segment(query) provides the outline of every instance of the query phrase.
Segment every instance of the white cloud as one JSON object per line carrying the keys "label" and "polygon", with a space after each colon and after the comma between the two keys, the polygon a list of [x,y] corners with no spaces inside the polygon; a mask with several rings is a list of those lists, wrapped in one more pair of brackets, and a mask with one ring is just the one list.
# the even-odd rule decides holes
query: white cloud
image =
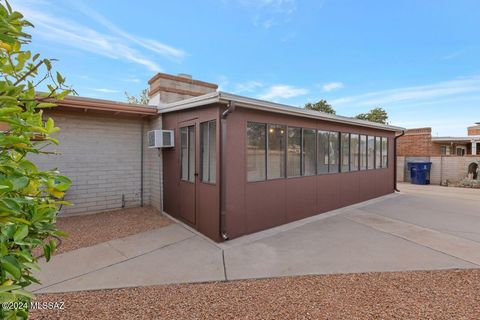
{"label": "white cloud", "polygon": [[339,89],[344,88],[344,84],[341,82],[330,82],[332,83],[328,83],[322,86],[322,90],[325,92],[328,92]]}
{"label": "white cloud", "polygon": [[77,49],[114,59],[127,61],[141,65],[154,72],[163,70],[158,63],[153,59],[144,55],[138,49],[146,49],[152,52],[173,60],[177,60],[182,58],[186,55],[184,51],[171,47],[154,40],[134,36],[122,30],[114,25],[101,15],[90,9],[84,6],[82,11],[97,22],[106,27],[109,32],[100,32],[92,28],[74,21],[67,18],[62,18],[60,14],[55,14],[56,5],[46,2],[27,1],[20,3],[15,3],[15,9],[21,11],[29,21],[35,25],[34,35],[53,42],[73,47]]}
{"label": "white cloud", "polygon": [[249,82],[240,83],[235,85],[235,92],[239,93],[244,92],[252,92],[259,88],[264,87],[264,84],[258,81],[247,81]]}
{"label": "white cloud", "polygon": [[104,93],[116,93],[120,92],[119,90],[104,88],[92,88],[93,91]]}
{"label": "white cloud", "polygon": [[366,106],[370,107],[375,106],[383,106],[406,102],[420,102],[430,99],[441,98],[456,95],[470,93],[480,93],[480,76],[474,76],[470,77],[465,77],[443,82],[433,84],[409,87],[371,92],[359,95],[343,97],[329,101],[333,106],[354,105],[360,107]]}
{"label": "white cloud", "polygon": [[82,12],[86,15],[102,25],[115,34],[123,38],[133,42],[145,48],[161,55],[171,59],[180,59],[185,57],[186,53],[182,50],[172,47],[155,40],[138,37],[126,32],[114,24],[102,15],[84,4],[80,2],[73,2],[74,5]]}
{"label": "white cloud", "polygon": [[280,85],[274,85],[269,88],[262,94],[258,96],[259,99],[266,100],[272,100],[274,101],[278,99],[286,99],[304,95],[308,93],[308,89],[300,88],[288,85],[278,84]]}

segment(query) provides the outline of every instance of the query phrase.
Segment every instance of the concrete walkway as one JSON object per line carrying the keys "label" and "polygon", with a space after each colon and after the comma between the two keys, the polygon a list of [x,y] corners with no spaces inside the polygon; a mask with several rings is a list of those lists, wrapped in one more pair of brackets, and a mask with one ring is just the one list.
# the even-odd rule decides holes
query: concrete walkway
{"label": "concrete walkway", "polygon": [[62,254],[54,257],[39,275],[43,284],[34,288],[38,292],[57,292],[177,283],[214,281],[294,275],[384,271],[420,270],[456,268],[476,268],[480,266],[480,190],[446,188],[429,186],[402,185],[400,194],[391,195],[313,217],[220,244],[215,243],[179,224],[173,224],[166,227]]}

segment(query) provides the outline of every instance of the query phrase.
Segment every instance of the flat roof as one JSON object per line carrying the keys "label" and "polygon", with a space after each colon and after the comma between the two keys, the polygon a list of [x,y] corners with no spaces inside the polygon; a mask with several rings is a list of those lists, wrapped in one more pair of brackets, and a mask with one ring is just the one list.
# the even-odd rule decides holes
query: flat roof
{"label": "flat roof", "polygon": [[163,105],[159,110],[159,114],[178,111],[194,108],[214,103],[224,103],[235,102],[236,106],[247,108],[290,115],[316,119],[333,122],[353,125],[397,132],[406,130],[405,128],[357,119],[349,117],[335,115],[317,111],[303,109],[298,107],[267,101],[219,91],[188,99]]}
{"label": "flat roof", "polygon": [[60,107],[88,110],[94,110],[112,112],[115,114],[134,114],[143,116],[158,115],[157,107],[155,106],[114,101],[101,99],[91,98],[76,96],[67,96],[62,100],[55,100],[54,102]]}
{"label": "flat roof", "polygon": [[458,137],[450,137],[446,136],[448,137],[432,137],[432,141],[435,142],[464,142],[468,143],[474,141],[480,141],[480,136],[476,136]]}

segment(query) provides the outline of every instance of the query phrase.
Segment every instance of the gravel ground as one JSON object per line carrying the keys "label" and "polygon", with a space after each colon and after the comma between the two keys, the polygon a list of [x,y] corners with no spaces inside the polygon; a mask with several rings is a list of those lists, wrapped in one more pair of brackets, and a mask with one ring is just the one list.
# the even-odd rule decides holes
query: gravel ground
{"label": "gravel ground", "polygon": [[62,243],[56,252],[57,254],[93,245],[115,239],[162,227],[171,223],[171,221],[152,207],[139,207],[112,211],[86,215],[69,217],[59,217],[57,223],[59,230],[69,233],[69,237],[62,238]]}
{"label": "gravel ground", "polygon": [[207,319],[480,319],[480,270],[447,270],[438,271],[375,273],[314,276],[292,277],[212,283],[157,286],[59,294],[37,295],[37,301],[65,301],[65,310],[33,310],[31,319]]}

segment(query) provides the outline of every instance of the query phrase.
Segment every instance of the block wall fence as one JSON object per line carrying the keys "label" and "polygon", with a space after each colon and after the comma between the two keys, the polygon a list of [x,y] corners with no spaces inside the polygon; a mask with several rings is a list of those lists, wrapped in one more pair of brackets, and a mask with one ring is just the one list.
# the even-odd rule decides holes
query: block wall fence
{"label": "block wall fence", "polygon": [[440,185],[442,182],[447,180],[454,183],[461,180],[467,176],[468,167],[471,163],[475,162],[480,164],[480,156],[448,156],[442,157],[437,156],[433,157],[397,157],[397,181],[402,182],[410,182],[407,165],[408,161],[423,160],[432,162],[431,175],[430,174],[431,184]]}

